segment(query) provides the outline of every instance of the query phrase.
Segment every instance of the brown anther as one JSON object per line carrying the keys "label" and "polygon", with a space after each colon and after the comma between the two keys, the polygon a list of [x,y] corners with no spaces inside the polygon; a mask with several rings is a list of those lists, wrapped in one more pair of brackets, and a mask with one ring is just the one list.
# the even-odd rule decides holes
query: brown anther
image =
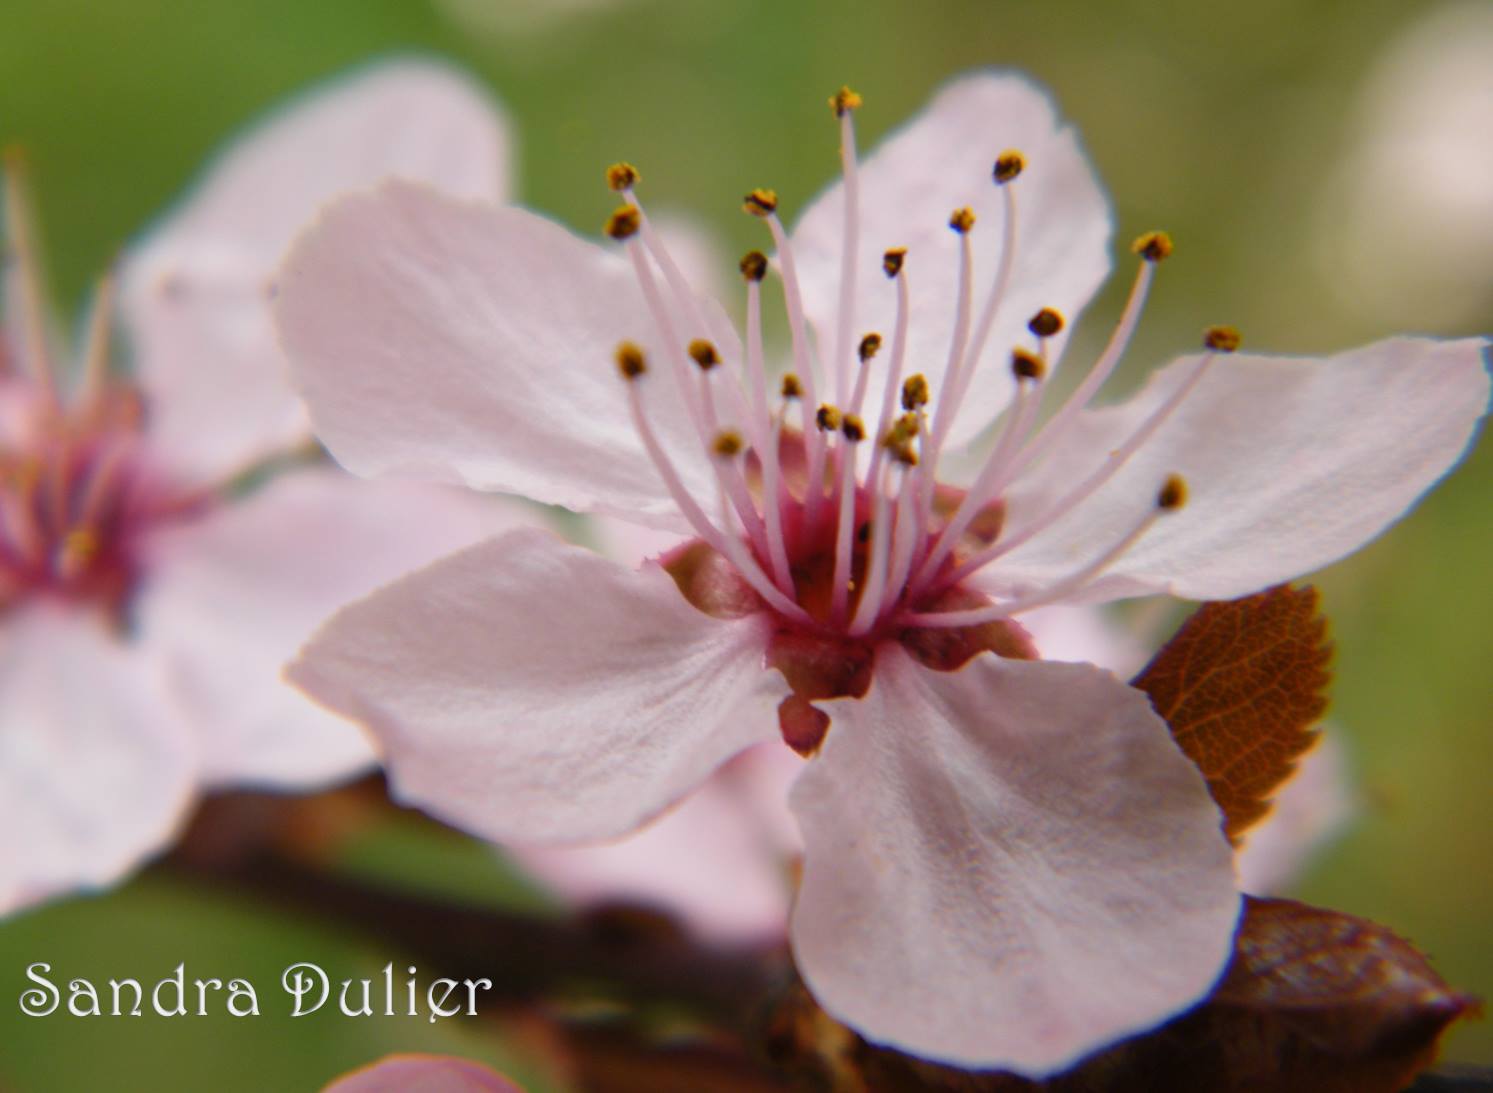
{"label": "brown anther", "polygon": [[1152,231],[1139,236],[1132,244],[1132,252],[1153,263],[1166,259],[1173,253],[1173,243],[1169,234],[1163,231]]}
{"label": "brown anther", "polygon": [[895,247],[884,252],[882,265],[885,273],[889,278],[895,278],[902,269],[908,249],[904,247]]}
{"label": "brown anther", "polygon": [[1012,353],[1011,366],[1013,374],[1018,380],[1039,381],[1045,377],[1046,365],[1042,357],[1025,349],[1017,347]]}
{"label": "brown anther", "polygon": [[1062,314],[1055,309],[1044,307],[1035,314],[1028,322],[1028,329],[1036,336],[1042,338],[1051,337],[1062,331],[1065,325],[1065,320]]}
{"label": "brown anther", "polygon": [[632,237],[639,231],[641,224],[641,217],[638,209],[631,205],[624,205],[616,209],[609,217],[604,227],[605,234],[615,240],[621,241]]}
{"label": "brown anther", "polygon": [[840,410],[831,404],[825,403],[820,406],[816,414],[816,421],[819,428],[823,431],[830,432],[838,429],[842,420]]}
{"label": "brown anther", "polygon": [[634,187],[641,178],[635,166],[625,162],[619,162],[608,167],[606,171],[606,180],[610,189],[616,192],[622,192]]}
{"label": "brown anther", "polygon": [[632,381],[644,374],[647,370],[646,358],[642,349],[634,343],[625,341],[617,346],[614,359],[620,373],[625,380]]}
{"label": "brown anther", "polygon": [[930,389],[925,376],[919,372],[907,377],[903,384],[901,398],[901,403],[905,411],[915,411],[923,406],[927,405],[930,399]]}
{"label": "brown anther", "polygon": [[866,434],[864,422],[857,414],[845,414],[841,424],[841,431],[845,438],[852,442],[858,442],[864,439]]}
{"label": "brown anther", "polygon": [[840,90],[830,97],[829,104],[837,117],[842,117],[845,113],[859,108],[863,102],[862,97],[847,86],[843,86]]}
{"label": "brown anther", "polygon": [[966,234],[973,228],[976,219],[973,210],[966,206],[956,209],[951,215],[949,221],[950,228],[961,234]]}
{"label": "brown anther", "polygon": [[744,278],[749,281],[760,282],[764,279],[768,270],[768,259],[761,251],[753,250],[744,255],[740,261],[739,268]]}
{"label": "brown anther", "polygon": [[993,179],[999,185],[1007,184],[1019,176],[1027,165],[1024,155],[1019,151],[1010,149],[1003,152],[997,157],[993,169]]}
{"label": "brown anther", "polygon": [[693,339],[687,347],[688,354],[703,371],[707,371],[719,364],[721,359],[715,346],[710,341],[703,339]]}
{"label": "brown anther", "polygon": [[858,355],[861,362],[866,362],[873,358],[880,349],[883,343],[881,335],[875,332],[869,332],[861,339],[858,349]]}
{"label": "brown anther", "polygon": [[785,399],[797,399],[802,397],[803,393],[802,383],[796,374],[790,372],[783,375],[780,389],[781,397]]}
{"label": "brown anther", "polygon": [[1230,326],[1223,325],[1210,327],[1205,330],[1204,341],[1205,347],[1211,350],[1229,353],[1236,351],[1241,343],[1241,335],[1237,328]]}
{"label": "brown anther", "polygon": [[765,218],[773,214],[777,208],[778,200],[776,193],[772,189],[759,188],[753,190],[743,198],[743,211],[758,217]]}
{"label": "brown anther", "polygon": [[741,435],[734,430],[726,429],[717,434],[712,444],[712,449],[715,455],[721,458],[729,459],[739,455],[743,448],[743,441]]}
{"label": "brown anther", "polygon": [[1157,496],[1157,507],[1164,511],[1174,511],[1183,507],[1187,500],[1188,492],[1185,479],[1181,475],[1171,474],[1166,479]]}

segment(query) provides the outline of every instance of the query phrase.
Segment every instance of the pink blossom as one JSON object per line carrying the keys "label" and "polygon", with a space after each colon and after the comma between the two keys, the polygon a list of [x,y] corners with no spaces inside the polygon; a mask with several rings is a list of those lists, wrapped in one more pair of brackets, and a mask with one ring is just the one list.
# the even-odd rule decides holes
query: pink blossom
{"label": "pink blossom", "polygon": [[[763,256],[744,258],[745,345],[717,304],[692,290],[640,207],[630,167],[608,172],[623,201],[599,247],[535,215],[393,183],[337,203],[298,242],[282,271],[279,329],[320,438],[359,474],[459,482],[674,530],[688,539],[635,572],[537,531],[516,532],[457,553],[341,611],[313,638],[289,672],[306,691],[378,738],[397,794],[451,823],[503,843],[608,841],[650,820],[734,756],[779,734],[808,758],[789,795],[805,848],[790,934],[797,966],[822,1006],[873,1040],[958,1064],[1044,1074],[1187,1007],[1209,988],[1227,958],[1239,905],[1232,860],[1203,781],[1141,694],[1095,666],[1046,660],[1016,618],[1037,607],[1160,593],[1206,599],[1237,597],[1329,563],[1381,532],[1462,455],[1489,398],[1482,342],[1401,338],[1317,362],[1235,354],[1232,331],[1210,331],[1208,351],[1163,368],[1135,398],[1109,409],[1088,405],[1120,360],[1170,240],[1143,236],[1137,280],[1113,338],[1070,397],[1035,428],[1069,325],[1109,269],[1110,212],[1077,142],[1044,95],[1016,76],[980,73],[957,81],[862,165],[854,149],[854,95],[836,96],[844,175],[786,234],[768,190],[746,198],[772,235],[787,306],[792,377],[768,392],[761,337]],[[976,471],[956,489],[938,482],[972,441]]]}
{"label": "pink blossom", "polygon": [[340,1077],[325,1087],[322,1093],[523,1093],[519,1086],[482,1064],[457,1057],[419,1054],[394,1054]]}
{"label": "pink blossom", "polygon": [[[68,368],[53,344],[20,164],[12,162],[5,181],[7,238],[17,257],[7,287],[6,346],[0,367],[0,824],[9,833],[0,864],[0,913],[76,888],[111,884],[170,839],[199,787],[240,783],[307,788],[369,768],[374,757],[368,741],[282,684],[279,667],[308,627],[333,607],[418,563],[517,523],[510,508],[455,491],[397,483],[365,484],[312,460],[306,416],[286,379],[267,308],[271,274],[294,229],[336,192],[395,174],[425,180],[461,196],[502,197],[504,136],[490,105],[468,82],[435,65],[400,63],[369,70],[296,104],[230,148],[187,200],[125,256],[118,284],[135,366],[131,376],[110,368],[113,277],[102,282],[77,367]],[[242,486],[245,471],[262,483]]]}

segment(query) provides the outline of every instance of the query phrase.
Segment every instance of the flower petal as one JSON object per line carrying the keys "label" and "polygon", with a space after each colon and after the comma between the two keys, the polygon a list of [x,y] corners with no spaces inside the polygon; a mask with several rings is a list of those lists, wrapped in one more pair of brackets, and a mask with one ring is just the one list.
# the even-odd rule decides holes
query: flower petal
{"label": "flower petal", "polygon": [[[408,184],[388,184],[375,193],[339,201],[297,244],[285,266],[277,312],[282,338],[320,437],[342,464],[359,474],[436,479],[520,494],[554,504],[678,526],[679,516],[637,434],[613,357],[618,342],[631,339],[648,349],[653,366],[639,381],[648,413],[688,487],[701,498],[714,498],[713,477],[666,364],[665,346],[626,261],[527,211],[457,202]],[[717,308],[703,301],[713,336],[728,358],[739,353],[736,337]],[[689,327],[682,307],[675,318],[680,338]]]}
{"label": "flower petal", "polygon": [[[860,257],[853,337],[867,330],[890,331],[895,313],[896,290],[878,269],[881,254],[890,247],[908,247],[907,274],[911,298],[907,357],[939,394],[955,322],[960,243],[947,224],[953,210],[966,205],[975,212],[973,302],[976,319],[1000,266],[1004,199],[991,178],[995,157],[1008,148],[1022,151],[1027,169],[1012,183],[1018,208],[1016,256],[1009,287],[979,361],[984,373],[968,388],[950,437],[960,444],[990,424],[1014,392],[1009,363],[1012,346],[1033,344],[1025,324],[1042,307],[1058,308],[1072,324],[1110,270],[1110,213],[1106,199],[1072,129],[1062,123],[1047,93],[1017,75],[982,71],[947,84],[922,113],[880,145],[860,169]],[[836,183],[813,203],[793,230],[792,243],[800,269],[806,309],[816,326],[822,356],[831,355],[837,316],[844,213],[843,183]],[[1067,333],[1050,339],[1050,355],[1055,362]]]}
{"label": "flower petal", "polygon": [[560,842],[611,838],[631,830],[686,793],[732,755],[775,734],[775,707],[787,689],[780,677],[762,668],[768,622],[761,614],[724,622],[690,608],[664,570],[651,565],[636,573],[537,531],[519,531],[478,545],[414,574],[341,611],[313,638],[287,674],[312,697],[364,724],[380,743],[396,794],[448,822],[500,842]]}
{"label": "flower petal", "polygon": [[1031,1075],[1053,1072],[1121,1036],[1153,1026],[1201,997],[1229,957],[1238,904],[1229,849],[1200,774],[1181,754],[1143,696],[1093,666],[979,657],[958,673],[928,673],[895,645],[879,650],[875,682],[866,698],[825,703],[834,720],[821,754],[809,763],[790,796],[806,841],[805,872],[791,927],[795,957],[809,987],[824,1008],[871,1039],[960,1066],[1009,1068]]}
{"label": "flower petal", "polygon": [[[1197,600],[1233,599],[1315,570],[1363,546],[1404,514],[1466,451],[1490,397],[1484,341],[1396,338],[1322,360],[1237,355],[1220,359],[1176,412],[1104,487],[1056,524],[993,565],[983,580],[1008,591],[1047,585],[1073,572],[1126,534],[1148,507],[1168,473],[1181,473],[1189,484],[1186,508],[1166,516],[1079,598],[1092,601],[1164,592]],[[1008,525],[1013,533],[1103,461],[1189,373],[1197,360],[1189,357],[1163,370],[1135,397],[1121,405],[1084,414],[1037,473],[1018,482],[1008,498]]]}
{"label": "flower petal", "polygon": [[193,484],[221,480],[254,460],[308,438],[305,414],[287,381],[267,307],[272,275],[294,234],[333,196],[395,176],[423,180],[455,195],[500,199],[506,191],[508,150],[504,121],[494,101],[470,79],[444,64],[407,60],[374,66],[293,101],[228,149],[181,207],[130,251],[123,273],[123,310],[134,345],[137,375],[150,400],[152,432],[172,470]]}
{"label": "flower petal", "polygon": [[523,1093],[520,1087],[481,1063],[450,1056],[397,1054],[384,1057],[374,1063],[338,1078],[324,1089],[322,1093]]}
{"label": "flower petal", "polygon": [[803,769],[803,761],[779,740],[753,746],[723,766],[689,797],[633,835],[614,843],[580,847],[518,847],[511,852],[519,863],[551,889],[573,902],[627,901],[653,906],[680,917],[703,936],[728,943],[780,938],[786,931],[791,889],[790,864],[802,850],[797,827],[785,804],[789,785]]}
{"label": "flower petal", "polygon": [[155,661],[137,646],[117,641],[94,616],[58,605],[42,605],[8,616],[0,630],[0,830],[6,831],[4,852],[0,854],[0,915],[71,890],[112,884],[171,839],[191,799],[196,755],[184,722],[168,700]]}
{"label": "flower petal", "polygon": [[450,487],[365,482],[331,467],[309,467],[282,474],[243,501],[227,504],[204,519],[166,529],[149,544],[149,575],[136,607],[139,631],[165,656],[170,678],[199,735],[204,779],[210,784],[253,784],[304,789],[364,770],[375,761],[370,744],[352,725],[311,703],[281,680],[282,667],[309,633],[334,610],[420,565],[504,530],[539,521],[538,510],[506,498],[480,496]]}

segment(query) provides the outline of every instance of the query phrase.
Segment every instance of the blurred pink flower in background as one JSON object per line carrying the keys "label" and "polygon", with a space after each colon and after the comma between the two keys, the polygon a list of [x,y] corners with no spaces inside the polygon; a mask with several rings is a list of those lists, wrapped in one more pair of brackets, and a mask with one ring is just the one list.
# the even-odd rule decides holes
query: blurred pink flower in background
{"label": "blurred pink flower in background", "polygon": [[324,1088],[323,1093],[524,1093],[520,1087],[484,1065],[468,1060],[450,1056],[400,1054],[388,1056],[368,1066],[338,1078]]}
{"label": "blurred pink flower in background", "polygon": [[520,522],[516,506],[436,487],[363,483],[309,457],[314,451],[304,412],[288,382],[267,309],[274,267],[293,232],[339,191],[394,176],[423,180],[457,196],[501,199],[506,191],[506,137],[492,103],[468,80],[439,65],[402,61],[365,70],[298,101],[232,145],[184,203],[124,256],[119,276],[122,311],[135,362],[130,376],[109,370],[112,278],[99,291],[80,359],[70,368],[56,350],[19,163],[6,177],[7,239],[17,259],[9,268],[0,388],[0,824],[8,834],[0,861],[0,914],[75,888],[111,884],[170,839],[199,788],[238,784],[305,789],[370,768],[374,757],[367,740],[284,685],[279,668],[306,630],[332,607],[421,562]]}
{"label": "blurred pink flower in background", "polygon": [[[744,258],[748,320],[745,350],[721,309],[692,290],[637,202],[630,167],[608,173],[627,202],[607,223],[623,259],[524,211],[457,202],[397,183],[337,203],[291,252],[276,314],[322,441],[358,474],[464,482],[697,536],[636,572],[529,531],[492,540],[418,572],[338,614],[289,670],[302,687],[379,737],[397,794],[450,822],[501,842],[606,840],[641,825],[776,727],[809,760],[790,794],[807,850],[791,928],[796,963],[822,1006],[872,1039],[959,1064],[1046,1073],[1186,1007],[1207,990],[1229,954],[1238,904],[1231,857],[1201,779],[1142,696],[1100,668],[1044,660],[1013,616],[1040,607],[1158,593],[1213,600],[1243,595],[1334,561],[1381,532],[1462,455],[1488,400],[1482,342],[1399,339],[1316,362],[1235,355],[1232,331],[1210,332],[1208,353],[1172,364],[1122,406],[1086,408],[1122,355],[1169,240],[1143,236],[1140,271],[1115,336],[1070,399],[1036,430],[1047,370],[1108,265],[1109,211],[1073,136],[1040,93],[1009,75],[960,79],[862,166],[855,161],[852,94],[837,96],[846,179],[810,207],[789,240],[768,190],[746,198],[772,231],[788,306],[795,372],[776,413],[768,405],[759,334],[761,255]],[[1010,406],[967,493],[935,486],[940,454],[975,438]],[[924,371],[900,386],[906,417],[892,416],[905,358]],[[869,392],[870,361],[890,361],[876,395]],[[887,277],[859,267],[874,255]]]}

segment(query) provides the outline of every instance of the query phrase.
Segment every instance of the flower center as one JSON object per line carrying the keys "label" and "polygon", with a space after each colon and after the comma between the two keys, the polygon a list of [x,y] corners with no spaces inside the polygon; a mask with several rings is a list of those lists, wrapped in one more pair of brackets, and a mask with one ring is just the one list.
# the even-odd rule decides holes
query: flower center
{"label": "flower center", "polygon": [[[881,254],[881,272],[894,283],[897,300],[888,338],[873,330],[855,338],[860,212],[853,115],[861,99],[846,88],[830,101],[840,126],[845,216],[838,311],[825,358],[814,359],[791,244],[777,216],[777,194],[761,188],[745,196],[744,211],[764,221],[772,237],[786,305],[792,364],[771,400],[763,358],[760,285],[772,263],[755,250],[739,264],[747,289],[745,359],[730,362],[715,344],[678,329],[675,317],[706,330],[701,306],[635,197],[638,171],[625,163],[608,169],[608,183],[625,201],[606,222],[606,234],[624,244],[683,400],[717,485],[715,514],[690,493],[651,425],[643,392],[652,378],[644,350],[626,342],[616,352],[638,434],[676,503],[700,538],[665,560],[684,594],[700,609],[729,616],[764,609],[776,615],[777,635],[769,660],[784,672],[800,701],[865,693],[877,643],[897,639],[931,668],[954,669],[984,649],[1015,657],[1036,655],[1014,615],[1079,593],[1140,540],[1160,517],[1183,506],[1186,484],[1173,474],[1149,497],[1137,497],[1135,523],[1114,542],[1093,544],[1089,561],[1047,586],[999,601],[971,586],[967,579],[1058,521],[1102,487],[1168,418],[1221,353],[1236,349],[1239,335],[1228,327],[1209,330],[1206,353],[1178,389],[1127,439],[1042,511],[1024,513],[1013,534],[1005,531],[1006,489],[1065,435],[1119,363],[1139,321],[1155,271],[1173,247],[1165,232],[1146,233],[1132,247],[1140,259],[1136,281],[1111,339],[1073,394],[1037,427],[1048,369],[1048,345],[1066,322],[1056,308],[1043,308],[1029,320],[1030,344],[1010,346],[1008,358],[1016,392],[985,461],[967,490],[938,482],[939,459],[1013,278],[1019,241],[1016,193],[1027,159],[1014,149],[996,155],[990,177],[1003,194],[999,262],[992,282],[978,295],[972,272],[975,213],[955,208],[947,224],[959,237],[959,267],[948,353],[937,392],[922,373],[904,374],[910,311],[908,252],[898,247]],[[813,711],[797,707],[783,716],[789,742],[791,720],[812,740]]]}

